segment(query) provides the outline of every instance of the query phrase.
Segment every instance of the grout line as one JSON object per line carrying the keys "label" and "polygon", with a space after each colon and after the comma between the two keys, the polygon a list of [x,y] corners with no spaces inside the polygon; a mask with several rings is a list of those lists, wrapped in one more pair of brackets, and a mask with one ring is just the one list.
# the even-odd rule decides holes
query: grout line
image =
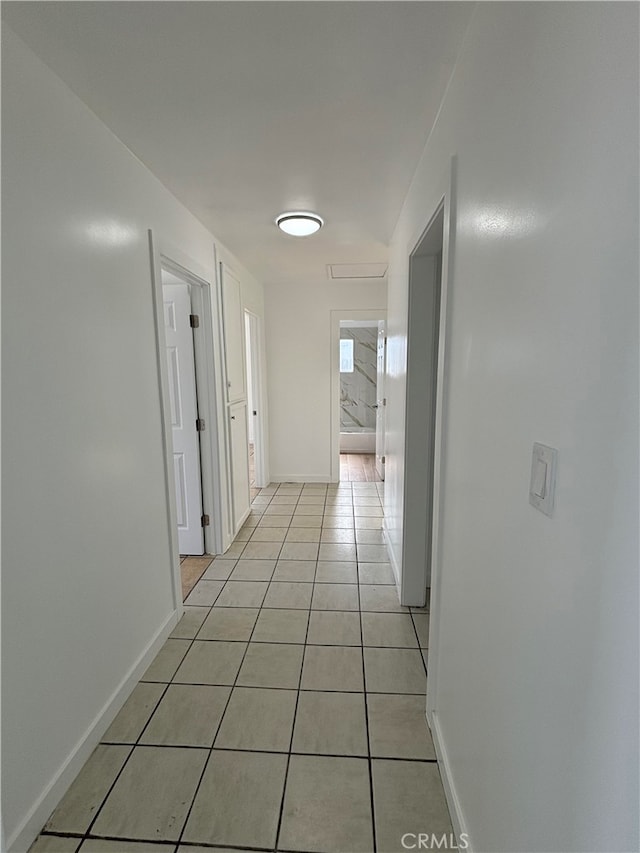
{"label": "grout line", "polygon": [[312,609],[313,595],[315,588],[315,579],[317,575],[317,560],[314,576],[314,582],[307,615],[307,621],[298,685],[289,745],[289,749],[285,771],[283,787],[274,846],[274,850],[278,849],[284,813],[284,806],[287,789],[289,771],[293,746],[294,735],[296,727],[298,708],[302,686],[302,682],[309,630]]}
{"label": "grout line", "polygon": [[373,779],[373,773],[371,753],[371,745],[369,721],[369,714],[367,692],[366,670],[364,656],[364,635],[360,594],[359,571],[358,573],[358,583],[357,587],[358,591],[359,616],[360,626],[363,688],[365,711],[365,719],[367,743],[367,756],[370,792],[371,820],[371,825],[373,844],[373,853],[377,852],[377,844],[375,820],[375,809]]}

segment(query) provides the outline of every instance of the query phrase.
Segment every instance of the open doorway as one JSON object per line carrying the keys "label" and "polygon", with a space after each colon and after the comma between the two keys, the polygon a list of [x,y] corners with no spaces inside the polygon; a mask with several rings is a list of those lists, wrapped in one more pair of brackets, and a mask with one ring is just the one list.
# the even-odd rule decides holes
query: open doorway
{"label": "open doorway", "polygon": [[[382,385],[386,363],[386,338],[384,334],[385,310],[353,311],[332,311],[332,481],[341,480],[379,482],[384,479],[384,403]],[[382,353],[378,352],[382,339]]]}

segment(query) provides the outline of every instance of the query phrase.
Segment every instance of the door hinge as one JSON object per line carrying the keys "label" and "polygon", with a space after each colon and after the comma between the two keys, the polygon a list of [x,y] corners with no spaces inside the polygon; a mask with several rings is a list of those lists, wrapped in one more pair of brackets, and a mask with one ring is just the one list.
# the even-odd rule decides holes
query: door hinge
{"label": "door hinge", "polygon": [[384,407],[386,407],[387,403],[387,399],[385,398],[384,397],[382,402]]}
{"label": "door hinge", "polygon": [[381,458],[382,465],[383,464],[387,463],[386,462],[386,457],[383,455]]}
{"label": "door hinge", "polygon": [[201,516],[201,526],[204,527],[209,526],[210,522],[209,514],[205,514]]}
{"label": "door hinge", "polygon": [[252,414],[254,415],[252,416],[257,416],[257,410],[253,410]]}
{"label": "door hinge", "polygon": [[388,340],[387,336],[386,335],[384,338],[384,344],[386,348]]}
{"label": "door hinge", "polygon": [[190,314],[189,318],[190,320],[190,324],[191,328],[198,328],[200,324],[199,316],[194,314]]}
{"label": "door hinge", "polygon": [[197,418],[196,421],[196,430],[199,431],[204,431],[205,429],[205,420],[201,418]]}

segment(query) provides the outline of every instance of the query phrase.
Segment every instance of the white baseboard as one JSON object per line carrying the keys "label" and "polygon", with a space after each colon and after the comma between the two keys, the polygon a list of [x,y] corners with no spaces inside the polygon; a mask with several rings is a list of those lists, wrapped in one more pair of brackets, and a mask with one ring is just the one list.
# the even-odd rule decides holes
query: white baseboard
{"label": "white baseboard", "polygon": [[383,526],[382,528],[384,541],[386,546],[395,580],[396,585],[399,590],[400,587],[400,567],[398,563],[397,558],[392,547],[389,532],[386,523],[386,517],[383,521]]}
{"label": "white baseboard", "polygon": [[[441,777],[454,832],[458,841],[458,846],[467,853],[473,853],[474,848],[463,813],[452,775],[449,759],[436,712],[427,715],[427,722],[430,728],[438,762]],[[466,846],[461,846],[461,836],[465,836]]]}
{"label": "white baseboard", "polygon": [[17,828],[7,839],[7,853],[25,853],[35,840],[53,811],[57,806],[117,714],[177,623],[180,614],[176,609],[166,620],[96,716],[88,728],[77,742],[57,772]]}

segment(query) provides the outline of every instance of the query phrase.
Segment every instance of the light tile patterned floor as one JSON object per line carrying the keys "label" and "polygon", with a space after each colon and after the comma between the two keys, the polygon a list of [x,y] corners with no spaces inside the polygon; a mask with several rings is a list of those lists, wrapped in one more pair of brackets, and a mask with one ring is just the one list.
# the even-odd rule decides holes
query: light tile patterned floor
{"label": "light tile patterned floor", "polygon": [[400,607],[382,538],[381,483],[353,482],[337,486],[284,484],[263,489],[254,501],[252,514],[229,552],[213,561],[187,599],[184,617],[153,662],[32,849],[34,853],[197,853],[206,849],[355,853],[359,851],[401,851],[403,833],[451,833],[450,821],[424,713],[428,611]]}

